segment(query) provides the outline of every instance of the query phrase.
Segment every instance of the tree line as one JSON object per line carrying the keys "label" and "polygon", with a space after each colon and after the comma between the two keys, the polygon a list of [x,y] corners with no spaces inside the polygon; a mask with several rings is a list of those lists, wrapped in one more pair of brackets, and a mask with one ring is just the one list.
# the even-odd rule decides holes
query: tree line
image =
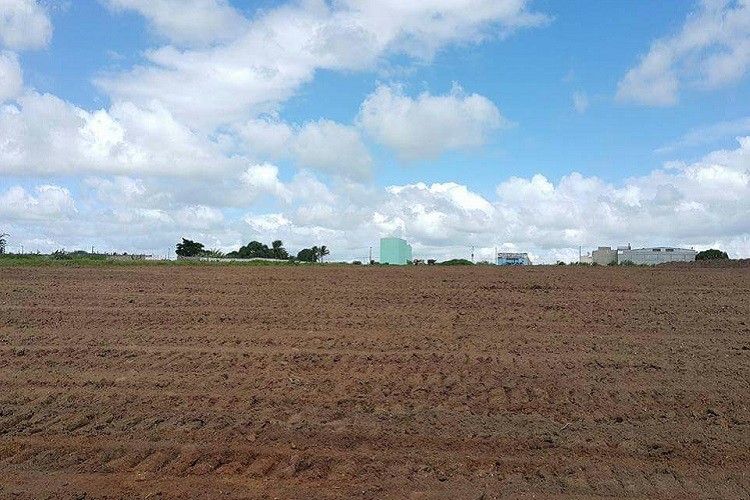
{"label": "tree line", "polygon": [[258,258],[284,260],[294,260],[304,262],[321,262],[331,252],[325,245],[302,249],[294,256],[285,249],[282,240],[273,241],[270,247],[262,242],[252,241],[236,250],[225,254],[217,249],[206,249],[202,243],[183,238],[181,242],[176,245],[176,254],[180,257],[189,257],[238,258],[247,259]]}

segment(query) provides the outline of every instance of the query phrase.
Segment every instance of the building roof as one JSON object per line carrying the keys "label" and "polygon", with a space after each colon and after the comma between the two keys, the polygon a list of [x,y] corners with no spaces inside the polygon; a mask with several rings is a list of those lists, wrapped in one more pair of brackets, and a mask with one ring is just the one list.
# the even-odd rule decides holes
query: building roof
{"label": "building roof", "polygon": [[660,246],[662,247],[647,247],[635,249],[626,249],[622,251],[639,252],[665,251],[693,252],[697,252],[693,249],[687,249],[676,247]]}

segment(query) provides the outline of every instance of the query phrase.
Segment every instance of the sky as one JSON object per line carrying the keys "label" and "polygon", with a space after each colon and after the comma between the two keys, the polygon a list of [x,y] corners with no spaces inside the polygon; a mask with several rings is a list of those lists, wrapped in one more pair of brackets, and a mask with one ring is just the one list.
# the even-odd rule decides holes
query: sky
{"label": "sky", "polygon": [[598,246],[720,248],[737,258],[750,258],[750,0],[409,0],[0,0],[0,233],[8,233],[8,251],[49,252],[60,249],[172,255],[181,237],[202,242],[207,248],[231,251],[250,241],[282,240],[291,252],[315,245],[327,245],[331,260],[365,260],[372,245],[376,258],[380,236],[405,237],[419,258],[464,258],[491,259],[495,250],[528,252],[535,262],[572,261]]}

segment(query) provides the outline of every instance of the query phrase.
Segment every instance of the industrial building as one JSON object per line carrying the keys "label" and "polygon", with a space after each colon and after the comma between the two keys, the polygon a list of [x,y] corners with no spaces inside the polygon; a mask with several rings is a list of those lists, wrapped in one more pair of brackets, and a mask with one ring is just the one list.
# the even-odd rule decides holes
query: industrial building
{"label": "industrial building", "polygon": [[598,247],[598,249],[592,252],[592,263],[598,265],[602,265],[617,264],[618,260],[618,251],[609,247]]}
{"label": "industrial building", "polygon": [[639,265],[655,265],[668,262],[688,262],[695,261],[697,253],[696,250],[667,247],[652,247],[654,248],[628,249],[618,250],[618,261],[620,264],[625,263],[631,263]]}
{"label": "industrial building", "polygon": [[695,250],[670,247],[656,247],[633,249],[629,245],[618,247],[616,250],[609,247],[600,247],[596,250],[592,252],[592,263],[599,265],[621,264],[628,263],[639,265],[655,265],[670,262],[689,262],[695,260],[697,253]]}
{"label": "industrial building", "polygon": [[497,266],[529,266],[532,264],[529,257],[527,253],[497,253]]}
{"label": "industrial building", "polygon": [[412,260],[412,248],[404,239],[392,237],[389,237],[380,239],[380,264],[399,265],[404,265],[409,264]]}

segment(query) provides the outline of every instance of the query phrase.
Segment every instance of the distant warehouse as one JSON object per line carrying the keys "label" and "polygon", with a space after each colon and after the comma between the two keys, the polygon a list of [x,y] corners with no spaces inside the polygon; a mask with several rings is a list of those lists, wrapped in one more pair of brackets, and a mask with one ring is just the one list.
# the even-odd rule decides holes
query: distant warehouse
{"label": "distant warehouse", "polygon": [[630,249],[618,250],[618,260],[619,264],[631,262],[638,265],[653,265],[670,262],[688,262],[695,261],[697,252],[691,249],[686,249],[666,247],[654,247],[652,248]]}
{"label": "distant warehouse", "polygon": [[380,239],[380,264],[399,265],[404,265],[409,264],[412,260],[412,248],[404,239],[389,237]]}
{"label": "distant warehouse", "polygon": [[600,247],[592,253],[592,262],[599,265],[620,264],[632,263],[638,265],[655,265],[670,262],[690,262],[696,259],[697,251],[690,249],[685,249],[669,247],[656,247],[633,249],[629,246],[615,248],[605,247]]}

